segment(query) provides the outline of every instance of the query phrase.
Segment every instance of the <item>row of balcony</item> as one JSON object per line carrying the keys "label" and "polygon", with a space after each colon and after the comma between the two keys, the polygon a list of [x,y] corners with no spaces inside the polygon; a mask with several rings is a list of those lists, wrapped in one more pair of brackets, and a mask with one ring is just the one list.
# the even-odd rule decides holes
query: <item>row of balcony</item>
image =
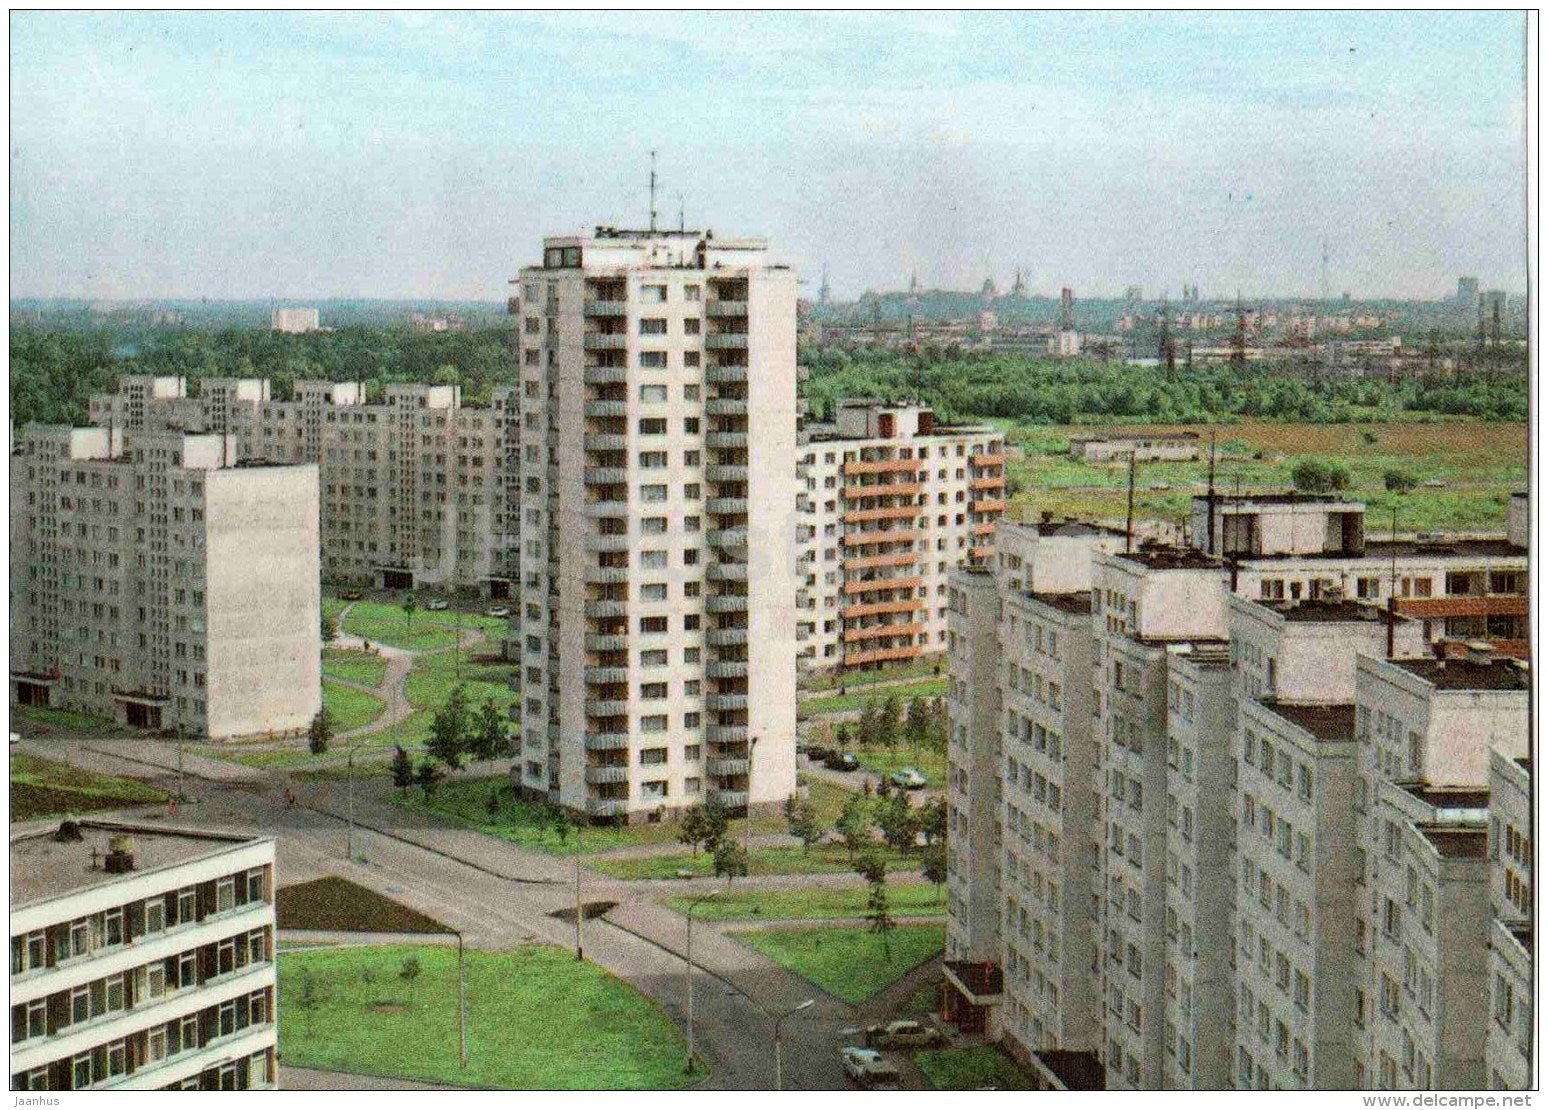
{"label": "row of balcony", "polygon": [[923,623],[897,623],[879,624],[856,628],[846,628],[841,636],[844,643],[852,643],[865,640],[903,636],[913,637],[924,630]]}
{"label": "row of balcony", "polygon": [[705,302],[707,316],[714,318],[735,317],[745,317],[748,313],[748,302],[744,300],[717,300],[713,299]]}
{"label": "row of balcony", "polygon": [[713,365],[706,368],[704,372],[705,381],[712,384],[735,384],[746,383],[748,379],[748,367],[741,365]]}

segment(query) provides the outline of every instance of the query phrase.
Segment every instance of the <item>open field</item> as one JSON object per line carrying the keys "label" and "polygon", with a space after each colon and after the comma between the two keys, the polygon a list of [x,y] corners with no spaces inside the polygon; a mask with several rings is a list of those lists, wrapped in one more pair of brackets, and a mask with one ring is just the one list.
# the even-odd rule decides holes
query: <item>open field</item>
{"label": "open field", "polygon": [[325,676],[344,679],[374,687],[381,685],[387,669],[386,661],[380,655],[356,649],[333,647],[324,647],[322,657],[322,668]]}
{"label": "open field", "polygon": [[400,605],[369,601],[360,601],[353,604],[344,620],[343,631],[371,642],[416,651],[449,648],[455,641],[455,631],[459,623],[464,632],[476,629],[499,635],[505,627],[505,621],[477,614],[459,613],[452,610],[432,611],[425,609],[421,603],[410,619]]}
{"label": "open field", "polygon": [[[1218,437],[1217,488],[1223,491],[1287,488],[1294,465],[1306,457],[1344,463],[1352,474],[1349,495],[1368,504],[1369,533],[1376,534],[1389,520],[1393,503],[1399,506],[1399,531],[1504,531],[1509,492],[1527,485],[1528,427],[1518,423],[1453,422],[1315,425],[1244,421],[1233,425],[1126,425],[1124,431],[1196,431],[1202,436],[1205,458],[1199,462],[1144,463],[1137,470],[1136,517],[1178,524],[1186,517],[1190,497],[1207,489],[1209,434]],[[1127,470],[1124,464],[1090,464],[1068,457],[1069,438],[1101,431],[1093,426],[1008,426],[1008,440],[1026,448],[1027,458],[1008,462],[1009,474],[1023,488],[1013,499],[1010,516],[1034,519],[1043,511],[1063,516],[1121,521],[1125,513]],[[1407,471],[1420,481],[1445,481],[1445,488],[1419,488],[1403,496],[1387,492],[1383,479],[1388,469]]]}
{"label": "open field", "polygon": [[[713,900],[701,901],[694,912],[697,919],[713,921],[843,918],[856,918],[865,915],[869,890],[863,886],[845,889],[819,888],[737,892],[728,888]],[[947,912],[943,887],[938,896],[935,885],[923,883],[905,883],[888,886],[889,907],[895,918],[943,915]],[[664,905],[685,912],[693,899],[674,897],[664,900]]]}
{"label": "open field", "polygon": [[123,727],[110,720],[71,710],[59,708],[27,706],[13,706],[11,711],[14,719],[40,727],[32,730],[44,735],[53,732],[64,732],[74,735],[120,735]]}
{"label": "open field", "polygon": [[799,704],[802,715],[809,716],[863,709],[867,703],[874,701],[879,707],[888,697],[896,697],[902,704],[915,697],[933,698],[946,696],[947,679],[944,675],[870,690],[863,687],[846,687],[846,693],[803,698]]}
{"label": "open field", "polygon": [[322,686],[323,702],[331,717],[337,733],[343,733],[368,724],[380,717],[386,708],[386,703],[381,699],[363,691],[324,679]]}
{"label": "open field", "polygon": [[[748,855],[749,874],[753,876],[838,873],[853,871],[853,862],[843,845],[827,844],[813,847],[808,853],[801,846],[752,848]],[[702,850],[695,855],[685,850],[679,853],[648,856],[597,857],[588,861],[589,867],[615,878],[630,880],[639,879],[671,879],[680,877],[679,871],[693,877],[713,876],[714,866],[710,853]],[[883,847],[879,841],[874,846],[890,871],[915,870],[921,865],[917,855],[905,855]]]}
{"label": "open field", "polygon": [[909,678],[931,676],[939,673],[944,674],[946,665],[943,657],[938,655],[906,662],[893,664],[873,670],[845,673],[836,671],[801,675],[799,682],[802,691],[816,691],[835,690],[841,685],[855,690],[869,684]]}
{"label": "open field", "polygon": [[825,927],[775,928],[735,932],[734,938],[758,950],[831,995],[851,1003],[859,1003],[886,988],[915,967],[939,954],[944,946],[944,927],[935,925],[899,925],[889,934],[890,958],[886,955],[882,937],[863,927]]}
{"label": "open field", "polygon": [[287,1065],[410,1078],[457,1085],[512,1090],[649,1090],[681,1088],[703,1077],[683,1074],[685,1044],[677,1029],[658,1006],[594,964],[554,947],[533,944],[502,953],[466,952],[469,1068],[459,1067],[457,953],[455,947],[392,945],[284,952],[279,957],[280,1033]]}
{"label": "open field", "polygon": [[412,752],[425,744],[435,711],[442,707],[455,685],[463,684],[471,711],[477,712],[487,700],[493,700],[503,715],[517,696],[508,686],[514,669],[510,664],[470,662],[470,651],[464,649],[457,657],[450,651],[417,656],[405,685],[405,693],[413,710],[407,718],[370,736],[368,747],[389,748],[400,745]]}
{"label": "open field", "polygon": [[16,752],[10,756],[10,804],[12,821],[24,821],[52,815],[107,810],[164,802],[169,797],[165,792],[134,780],[82,770],[67,764]]}

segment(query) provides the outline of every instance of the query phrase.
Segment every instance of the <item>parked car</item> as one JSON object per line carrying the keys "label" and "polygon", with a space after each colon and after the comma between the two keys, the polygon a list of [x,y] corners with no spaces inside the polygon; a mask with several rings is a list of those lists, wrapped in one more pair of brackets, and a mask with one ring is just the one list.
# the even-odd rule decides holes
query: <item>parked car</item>
{"label": "parked car", "polygon": [[921,789],[928,785],[928,779],[915,767],[905,767],[893,773],[890,778],[893,785],[902,789],[909,790]]}
{"label": "parked car", "polygon": [[358,590],[346,590],[341,593],[341,599],[348,601],[358,601],[362,599],[363,595],[362,591]]}
{"label": "parked car", "polygon": [[859,765],[858,757],[853,752],[841,752],[835,749],[826,753],[824,764],[827,769],[843,771],[853,771],[858,769]]}
{"label": "parked car", "polygon": [[510,617],[510,609],[505,606],[494,606],[486,610],[486,615],[491,618],[504,619]]}
{"label": "parked car", "polygon": [[876,1090],[897,1090],[900,1086],[901,1078],[896,1068],[882,1057],[880,1053],[873,1049],[851,1046],[846,1046],[840,1050],[841,1059],[847,1078],[860,1087]]}
{"label": "parked car", "polygon": [[825,760],[830,750],[824,746],[816,745],[806,747],[806,754],[810,760],[821,762]]}
{"label": "parked car", "polygon": [[444,611],[449,608],[449,604],[447,600],[443,598],[431,598],[424,604],[427,611]]}
{"label": "parked car", "polygon": [[912,1020],[897,1020],[886,1024],[869,1026],[864,1031],[865,1044],[872,1047],[890,1049],[910,1049],[931,1048],[943,1044],[945,1039],[939,1030]]}

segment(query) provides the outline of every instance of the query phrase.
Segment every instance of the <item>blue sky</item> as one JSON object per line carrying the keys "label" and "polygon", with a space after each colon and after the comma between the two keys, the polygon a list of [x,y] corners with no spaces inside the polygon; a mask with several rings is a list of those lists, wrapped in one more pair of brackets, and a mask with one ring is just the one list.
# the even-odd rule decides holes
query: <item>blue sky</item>
{"label": "blue sky", "polygon": [[825,264],[839,295],[902,285],[915,267],[926,284],[962,288],[1024,268],[1036,290],[1102,294],[1136,283],[1152,292],[1196,281],[1208,292],[1314,294],[1326,239],[1332,286],[1370,295],[1443,296],[1462,272],[1510,289],[1524,289],[1523,16],[1505,13],[963,13],[575,14],[29,13],[11,15],[11,231],[13,296],[501,297],[514,270],[537,256],[541,236],[645,219],[648,150],[659,149],[663,216],[674,222],[682,192],[690,225],[764,235],[815,284]]}

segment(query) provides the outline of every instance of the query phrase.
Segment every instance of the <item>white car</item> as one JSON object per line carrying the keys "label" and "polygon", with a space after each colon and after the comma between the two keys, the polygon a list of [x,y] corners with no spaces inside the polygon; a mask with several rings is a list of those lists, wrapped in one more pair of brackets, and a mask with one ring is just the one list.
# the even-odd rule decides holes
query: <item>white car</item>
{"label": "white car", "polygon": [[426,601],[425,608],[429,611],[443,611],[448,609],[449,605],[448,601],[442,598],[434,598]]}
{"label": "white car", "polygon": [[503,606],[497,606],[486,609],[486,615],[491,618],[504,619],[510,617],[510,608]]}
{"label": "white car", "polygon": [[879,1052],[873,1049],[851,1046],[840,1049],[841,1060],[847,1077],[859,1086],[875,1090],[899,1090],[901,1078],[895,1067],[885,1060]]}

